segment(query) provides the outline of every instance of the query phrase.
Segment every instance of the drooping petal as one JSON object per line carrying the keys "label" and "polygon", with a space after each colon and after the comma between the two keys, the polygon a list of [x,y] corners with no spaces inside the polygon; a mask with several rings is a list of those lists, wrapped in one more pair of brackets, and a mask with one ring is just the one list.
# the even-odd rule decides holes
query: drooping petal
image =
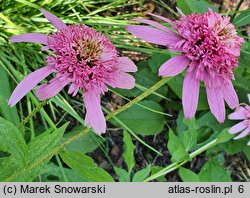
{"label": "drooping petal", "polygon": [[129,74],[122,72],[117,72],[116,76],[115,77],[112,82],[108,83],[111,86],[115,88],[116,87],[124,89],[130,89],[134,88],[135,84],[135,80],[134,77]]}
{"label": "drooping petal", "polygon": [[162,30],[171,34],[175,35],[177,34],[173,32],[173,31],[157,22],[150,20],[142,18],[136,18],[133,20],[135,20],[139,22],[147,24]]}
{"label": "drooping petal", "polygon": [[185,15],[182,11],[182,10],[177,7],[176,8],[178,12],[181,16],[185,16]]}
{"label": "drooping petal", "polygon": [[11,42],[32,42],[36,43],[45,44],[46,46],[47,42],[47,35],[38,33],[26,33],[28,34],[24,34],[13,36],[8,40]]}
{"label": "drooping petal", "polygon": [[105,132],[106,130],[106,123],[104,115],[101,109],[100,98],[100,94],[96,93],[93,91],[88,91],[84,93],[84,101],[86,110],[86,114],[85,121],[86,125],[93,128],[94,130],[95,131],[100,134]]}
{"label": "drooping petal", "polygon": [[77,93],[79,89],[77,85],[74,83],[72,83],[69,88],[68,93],[68,94],[72,94],[72,96],[75,96]]}
{"label": "drooping petal", "polygon": [[230,80],[228,83],[228,85],[227,85],[222,88],[222,92],[225,100],[230,108],[232,109],[236,108],[239,104],[239,102],[237,94]]}
{"label": "drooping petal", "polygon": [[59,30],[67,28],[67,25],[63,23],[63,21],[56,16],[45,10],[46,9],[41,8],[40,10],[44,15],[51,23],[55,28]]}
{"label": "drooping petal", "polygon": [[123,72],[136,72],[137,70],[137,68],[133,61],[131,60],[127,57],[118,57],[118,68]]}
{"label": "drooping petal", "polygon": [[246,95],[248,96],[249,104],[250,102],[250,94]]}
{"label": "drooping petal", "polygon": [[245,114],[246,110],[244,107],[240,106],[240,107],[236,109],[236,111],[228,115],[228,118],[232,120],[241,120],[246,119],[246,112]]}
{"label": "drooping petal", "polygon": [[41,68],[33,72],[23,79],[18,85],[13,92],[10,98],[8,103],[11,107],[15,105],[18,102],[33,88],[40,82],[53,72],[52,71],[50,68],[51,67],[46,66],[46,67]]}
{"label": "drooping petal", "polygon": [[229,133],[234,134],[239,132],[245,129],[246,127],[247,129],[247,127],[244,122],[245,121],[242,121],[240,122],[229,129]]}
{"label": "drooping petal", "polygon": [[243,132],[239,133],[241,134],[234,138],[235,139],[239,139],[244,137],[248,135],[250,131],[250,127],[246,128]]}
{"label": "drooping petal", "polygon": [[182,55],[178,55],[172,58],[167,61],[162,65],[161,66],[159,70],[159,76],[174,76],[180,73],[187,67],[190,62],[190,61],[185,55],[181,54]]}
{"label": "drooping petal", "polygon": [[176,43],[181,40],[179,37],[166,32],[158,29],[146,26],[138,25],[130,25],[126,27],[126,30],[136,36],[146,41],[151,43],[165,46],[172,45]]}
{"label": "drooping petal", "polygon": [[50,81],[49,82],[49,83],[41,85],[42,86],[37,87],[35,91],[36,91],[36,95],[39,99],[40,100],[45,100],[53,97],[59,93],[70,81],[66,79],[62,80],[59,79],[55,77],[55,78]]}
{"label": "drooping petal", "polygon": [[210,88],[206,87],[206,90],[208,102],[210,109],[212,113],[220,123],[223,123],[225,119],[225,106],[222,91],[219,89]]}
{"label": "drooping petal", "polygon": [[193,72],[187,72],[183,83],[182,97],[182,101],[184,112],[185,117],[189,119],[192,119],[194,116],[197,108],[199,96],[199,93],[200,81],[195,78],[195,73]]}

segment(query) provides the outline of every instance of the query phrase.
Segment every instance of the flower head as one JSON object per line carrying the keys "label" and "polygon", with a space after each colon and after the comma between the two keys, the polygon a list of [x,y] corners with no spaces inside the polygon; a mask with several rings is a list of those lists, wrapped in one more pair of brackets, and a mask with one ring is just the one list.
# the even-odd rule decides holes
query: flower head
{"label": "flower head", "polygon": [[[231,134],[235,134],[241,132],[240,135],[239,135],[233,139],[238,139],[242,138],[246,136],[250,133],[250,106],[248,105],[240,106],[239,106],[234,113],[231,113],[228,117],[229,119],[234,120],[242,120],[242,121],[230,128],[229,131]],[[250,103],[250,94],[248,94],[248,95],[249,105]],[[248,143],[248,146],[250,146],[250,140]]]}
{"label": "flower head", "polygon": [[168,77],[177,75],[187,68],[186,76],[184,80],[183,87],[182,98],[185,117],[191,119],[195,114],[197,108],[199,93],[200,82],[203,81],[205,85],[208,101],[211,111],[215,116],[219,122],[224,122],[225,114],[224,99],[231,109],[238,106],[238,98],[231,81],[234,77],[233,70],[238,64],[237,60],[240,54],[240,49],[243,39],[238,36],[234,27],[230,22],[230,18],[216,13],[209,9],[209,12],[201,14],[194,13],[186,16],[179,10],[181,17],[179,20],[173,21],[158,15],[150,14],[170,24],[172,28],[168,28],[154,21],[138,18],[137,21],[147,24],[154,27],[138,25],[131,25],[127,27],[127,31],[144,40],[152,43],[165,46],[171,51],[181,53],[170,59],[161,66],[159,70],[159,75]]}
{"label": "flower head", "polygon": [[45,16],[57,29],[57,31],[48,35],[32,33],[14,36],[10,38],[10,42],[36,42],[45,45],[41,50],[50,50],[47,60],[47,66],[39,69],[27,76],[15,89],[9,101],[9,105],[13,106],[19,101],[34,87],[41,81],[55,71],[56,77],[51,80],[46,84],[37,87],[35,91],[37,96],[40,100],[44,100],[53,97],[63,89],[66,85],[70,84],[68,91],[69,94],[76,95],[79,89],[83,90],[83,94],[86,111],[85,123],[93,128],[96,132],[100,133],[106,131],[106,122],[100,104],[100,95],[108,91],[107,85],[126,89],[130,89],[134,87],[135,81],[133,77],[126,72],[136,72],[137,69],[134,63],[126,57],[118,57],[118,52],[108,38],[91,28],[82,24],[66,25],[58,18],[42,8],[41,11]]}

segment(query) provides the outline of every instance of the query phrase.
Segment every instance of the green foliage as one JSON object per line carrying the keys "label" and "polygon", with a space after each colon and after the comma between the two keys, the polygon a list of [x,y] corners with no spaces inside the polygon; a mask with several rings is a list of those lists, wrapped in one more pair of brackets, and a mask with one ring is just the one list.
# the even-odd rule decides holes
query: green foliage
{"label": "green foliage", "polygon": [[181,9],[184,14],[190,14],[194,12],[200,13],[207,12],[209,7],[213,9],[214,11],[218,12],[218,8],[217,8],[211,4],[204,0],[191,0],[193,1],[187,0],[177,0],[177,7]]}
{"label": "green foliage", "polygon": [[42,167],[51,159],[47,158],[40,162],[40,159],[42,159],[50,153],[58,145],[61,140],[68,123],[64,124],[61,128],[54,130],[50,129],[35,138],[27,144],[22,136],[20,131],[12,124],[8,121],[1,118],[0,123],[0,143],[0,148],[2,151],[10,153],[10,157],[5,158],[1,164],[1,168],[0,181],[33,181],[36,176],[40,174]]}
{"label": "green foliage", "polygon": [[242,26],[250,23],[250,8],[248,8],[248,9],[242,12],[237,16],[236,17],[233,22],[235,26],[236,25],[237,27],[241,27]]}
{"label": "green foliage", "polygon": [[103,169],[97,166],[97,165],[93,160],[93,159],[79,152],[75,151],[66,150],[61,152],[60,155],[63,160],[68,166],[74,170],[83,177],[86,181],[93,182],[110,182],[114,181],[112,177]]}
{"label": "green foliage", "polygon": [[134,151],[135,147],[129,134],[125,129],[123,132],[124,151],[123,156],[123,157],[128,168],[128,172],[131,173],[132,170],[135,165]]}
{"label": "green foliage", "polygon": [[147,166],[147,167],[141,170],[140,170],[134,174],[132,181],[133,182],[143,182],[145,178],[146,179],[148,177],[151,171],[151,166]]}
{"label": "green foliage", "polygon": [[183,167],[182,167],[180,168],[179,169],[179,174],[182,180],[182,181],[187,182],[200,182],[199,176],[197,174],[190,170]]}
{"label": "green foliage", "polygon": [[[135,105],[117,115],[117,118],[121,120],[127,126],[136,133],[138,134],[147,135],[153,135],[158,133],[162,131],[163,130],[165,117],[162,115],[148,110],[137,105]],[[163,112],[163,110],[161,106],[155,102],[153,101],[146,100],[138,103],[156,111]],[[120,126],[119,122],[118,124],[113,118],[111,122],[118,126]]]}
{"label": "green foliage", "polygon": [[183,160],[183,159],[188,158],[188,154],[184,146],[181,142],[178,136],[177,137],[171,129],[169,129],[169,138],[167,146],[169,151],[170,152],[172,156],[171,161],[173,162]]}
{"label": "green foliage", "polygon": [[[66,149],[80,152],[84,154],[89,153],[93,151],[99,147],[103,142],[103,139],[102,139],[92,131],[90,131],[90,132],[78,138],[78,139],[71,143],[65,146]],[[73,129],[63,136],[63,142],[67,141],[68,140],[78,134],[85,129],[87,128],[83,126],[77,126],[73,128]]]}

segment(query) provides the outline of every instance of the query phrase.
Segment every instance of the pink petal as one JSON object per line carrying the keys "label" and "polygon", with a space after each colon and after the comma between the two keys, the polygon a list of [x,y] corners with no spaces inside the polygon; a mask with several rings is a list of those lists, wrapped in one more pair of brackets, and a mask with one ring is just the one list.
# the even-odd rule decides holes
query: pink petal
{"label": "pink petal", "polygon": [[86,111],[86,115],[85,122],[87,126],[91,127],[99,134],[104,133],[106,130],[106,121],[103,113],[101,109],[100,98],[100,94],[96,93],[95,92],[90,90],[84,93],[84,100]]}
{"label": "pink petal", "polygon": [[180,10],[177,6],[176,8],[177,10],[182,17],[186,15],[181,11],[181,8]]}
{"label": "pink petal", "polygon": [[239,120],[246,119],[246,110],[245,108],[240,106],[240,107],[236,109],[236,111],[230,114],[229,114],[228,118],[232,120]]}
{"label": "pink petal", "polygon": [[45,78],[52,73],[52,70],[47,66],[42,68],[41,68],[33,72],[23,79],[17,86],[13,92],[9,100],[9,103],[8,103],[11,107],[15,105],[18,102],[34,87]]}
{"label": "pink petal", "polygon": [[126,27],[126,30],[136,36],[146,41],[151,43],[165,46],[172,45],[176,43],[180,40],[181,40],[180,38],[176,36],[158,29],[146,26],[138,25],[131,25]]}
{"label": "pink petal", "polygon": [[248,96],[249,104],[250,102],[250,94],[246,95]]}
{"label": "pink petal", "polygon": [[167,61],[160,67],[159,72],[159,76],[174,76],[180,73],[187,67],[190,62],[190,61],[185,55],[181,54],[182,55],[178,55],[172,58]]}
{"label": "pink petal", "polygon": [[47,35],[43,34],[35,33],[27,33],[29,34],[24,34],[13,36],[8,40],[11,42],[33,42],[47,45]]}
{"label": "pink petal", "polygon": [[175,35],[177,34],[173,32],[173,31],[157,22],[150,20],[142,18],[136,18],[133,20],[135,20],[139,22],[147,24],[162,30],[171,34]]}
{"label": "pink petal", "polygon": [[153,16],[166,22],[172,24],[173,22],[173,21],[169,19],[162,16],[151,13],[146,13],[149,15]]}
{"label": "pink petal", "polygon": [[67,27],[67,25],[63,23],[61,19],[60,19],[56,16],[45,10],[46,9],[41,8],[40,10],[44,15],[51,23],[55,28],[59,30],[64,29],[68,28]]}
{"label": "pink petal", "polygon": [[68,94],[72,94],[72,96],[75,96],[77,93],[79,89],[77,85],[74,84],[76,83],[72,83],[69,88],[68,93]]}
{"label": "pink petal", "polygon": [[244,122],[245,121],[242,121],[240,122],[229,129],[229,133],[234,134],[239,132],[245,129],[246,127],[247,129],[247,127]]}
{"label": "pink petal", "polygon": [[55,77],[55,78],[50,81],[49,82],[49,83],[41,85],[42,86],[37,87],[35,91],[36,91],[36,95],[39,99],[40,100],[45,100],[53,97],[59,93],[69,82],[70,81],[65,79],[63,80],[59,79]]}
{"label": "pink petal", "polygon": [[243,132],[239,133],[241,134],[234,138],[235,139],[239,139],[244,137],[248,135],[250,131],[250,127],[246,128]]}
{"label": "pink petal", "polygon": [[112,82],[109,83],[109,85],[115,88],[116,87],[124,89],[131,89],[135,87],[135,81],[134,77],[126,73],[122,72],[117,72],[117,73],[115,77]]}
{"label": "pink petal", "polygon": [[206,87],[206,90],[208,102],[210,109],[213,114],[220,123],[223,123],[225,119],[225,105],[224,103],[222,91],[219,89],[210,88]]}
{"label": "pink petal", "polygon": [[123,72],[136,72],[137,70],[137,68],[133,61],[126,57],[119,57],[118,60],[118,68]]}
{"label": "pink petal", "polygon": [[184,112],[185,117],[189,119],[191,119],[194,117],[197,107],[198,103],[199,93],[200,81],[195,78],[195,73],[193,72],[187,72],[183,84],[182,97],[182,101]]}
{"label": "pink petal", "polygon": [[236,108],[239,104],[239,102],[238,97],[232,84],[231,81],[228,82],[229,84],[223,87],[222,90],[223,95],[225,100],[230,108],[232,109]]}

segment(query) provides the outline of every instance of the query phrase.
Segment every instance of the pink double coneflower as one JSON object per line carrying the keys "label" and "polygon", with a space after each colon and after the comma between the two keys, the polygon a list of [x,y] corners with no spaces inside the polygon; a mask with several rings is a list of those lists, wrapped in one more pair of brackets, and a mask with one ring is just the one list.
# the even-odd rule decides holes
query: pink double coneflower
{"label": "pink double coneflower", "polygon": [[138,25],[131,25],[127,27],[127,31],[144,40],[151,43],[164,46],[173,52],[179,52],[180,54],[170,59],[159,68],[159,76],[169,77],[177,75],[187,69],[186,75],[183,84],[182,101],[185,117],[189,119],[193,118],[197,108],[199,93],[200,82],[203,81],[205,85],[209,106],[211,111],[220,123],[224,122],[225,118],[225,110],[224,99],[231,109],[238,107],[238,98],[230,79],[234,79],[233,70],[238,64],[237,60],[240,54],[240,49],[243,39],[238,36],[234,27],[230,22],[230,18],[215,13],[210,8],[208,12],[201,14],[194,13],[186,16],[179,10],[181,18],[175,21],[153,14],[149,14],[168,23],[171,27],[169,28],[154,21],[140,18],[134,19],[150,26]]}
{"label": "pink double coneflower", "polygon": [[[242,121],[230,128],[229,131],[232,134],[240,133],[241,134],[236,137],[233,139],[238,139],[242,138],[246,136],[250,133],[250,106],[245,104],[246,105],[239,106],[234,113],[231,113],[228,117],[229,119],[234,120],[242,120]],[[250,94],[248,94],[248,95],[249,105],[250,103]],[[250,140],[248,143],[248,146],[250,146]]]}
{"label": "pink double coneflower", "polygon": [[70,84],[68,91],[69,94],[76,95],[79,89],[83,90],[83,95],[86,111],[85,122],[87,126],[92,127],[98,134],[106,131],[106,122],[101,108],[100,99],[100,95],[108,91],[107,85],[120,88],[129,89],[133,88],[135,84],[135,79],[126,72],[136,72],[137,68],[133,62],[126,57],[118,57],[118,52],[108,38],[91,28],[82,24],[67,25],[54,15],[43,9],[39,9],[44,15],[53,25],[58,30],[51,34],[47,35],[36,33],[31,33],[10,37],[10,42],[33,42],[43,44],[42,50],[50,50],[47,60],[47,66],[41,68],[30,74],[20,82],[12,94],[9,100],[9,105],[13,106],[18,102],[33,88],[40,82],[52,73],[56,73],[55,77],[47,83],[36,88],[35,93],[40,100],[48,99],[59,93],[66,85]]}

